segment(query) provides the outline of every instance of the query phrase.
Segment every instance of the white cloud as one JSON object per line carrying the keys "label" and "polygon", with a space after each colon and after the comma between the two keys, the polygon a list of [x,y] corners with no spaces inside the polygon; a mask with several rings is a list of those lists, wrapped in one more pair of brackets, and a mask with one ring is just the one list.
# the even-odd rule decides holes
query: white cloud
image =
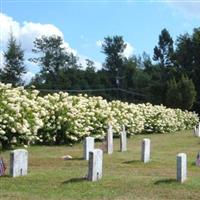
{"label": "white cloud", "polygon": [[[7,14],[0,13],[0,28],[1,34],[0,41],[1,45],[0,56],[0,67],[2,67],[3,59],[3,52],[6,48],[7,42],[9,38],[11,31],[17,40],[21,43],[22,47],[25,51],[25,55],[28,59],[29,58],[33,56],[32,52],[33,46],[33,42],[35,38],[40,37],[43,35],[47,36],[56,35],[60,36],[64,41],[64,42],[63,46],[66,48],[67,52],[72,53],[76,56],[80,57],[80,61],[82,65],[82,66],[86,66],[85,62],[83,58],[87,58],[86,56],[80,55],[78,54],[77,50],[73,49],[70,45],[69,43],[64,40],[64,36],[61,30],[60,30],[55,26],[51,24],[45,24],[29,22],[26,21],[21,24],[13,19],[12,17],[5,15]],[[32,78],[39,70],[38,66],[36,66],[32,64],[26,60],[26,62],[25,62],[28,66],[28,72],[26,76],[24,77],[26,82]],[[97,67],[100,67],[100,63],[96,62],[94,63],[97,63]]]}
{"label": "white cloud", "polygon": [[98,40],[97,42],[96,40],[96,44],[98,47],[102,47],[103,41],[102,40]]}
{"label": "white cloud", "polygon": [[134,48],[130,43],[126,42],[125,41],[126,47],[122,55],[126,57],[127,58],[131,57],[133,55],[134,49]]}
{"label": "white cloud", "polygon": [[1,35],[0,40],[1,44],[1,48],[4,47],[9,37],[9,33],[12,31],[14,35],[14,36],[18,38],[19,37],[20,27],[19,23],[15,21],[10,17],[7,16],[2,13],[0,13],[0,17],[1,25],[0,23]]}
{"label": "white cloud", "polygon": [[194,1],[188,2],[190,1],[183,1],[185,0],[181,1],[172,0],[170,1],[166,1],[166,2],[171,8],[175,9],[175,11],[180,13],[184,15],[187,18],[198,18],[199,20],[200,16],[200,2]]}
{"label": "white cloud", "polygon": [[3,51],[1,49],[0,54],[0,68],[4,67],[3,66],[4,60]]}
{"label": "white cloud", "polygon": [[24,73],[23,80],[24,80],[26,84],[30,82],[31,80],[35,75],[35,74],[29,71],[25,74]]}
{"label": "white cloud", "polygon": [[86,58],[87,59],[89,59],[93,61],[96,68],[98,70],[100,70],[102,68],[102,64],[100,62],[96,61],[94,61],[91,59],[85,56],[79,56],[79,62],[83,67],[84,68],[88,67],[87,66]]}
{"label": "white cloud", "polygon": [[[10,17],[2,13],[0,13],[1,28],[2,37],[0,39],[2,46],[1,48],[5,48],[6,46],[7,41],[12,30],[13,35],[19,40],[21,44],[23,49],[30,53],[33,47],[33,42],[35,38],[40,37],[43,35],[47,36],[56,35],[61,37],[64,39],[63,33],[55,26],[51,24],[45,24],[29,22],[23,22],[23,24],[21,24]],[[76,50],[70,47],[69,43],[65,42],[64,43],[65,48],[66,46],[67,51],[76,54]]]}

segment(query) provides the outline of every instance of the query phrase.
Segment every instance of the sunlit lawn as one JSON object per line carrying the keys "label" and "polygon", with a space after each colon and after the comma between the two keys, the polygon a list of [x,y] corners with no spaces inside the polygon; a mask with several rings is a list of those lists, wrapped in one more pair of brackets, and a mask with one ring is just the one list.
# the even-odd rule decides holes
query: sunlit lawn
{"label": "sunlit lawn", "polygon": [[[182,132],[183,133],[144,135],[134,136],[128,139],[128,151],[123,153],[119,152],[119,139],[114,139],[115,152],[111,155],[104,154],[103,169],[103,179],[97,182],[87,182],[84,178],[87,173],[87,167],[88,163],[82,159],[82,155],[83,149],[81,144],[74,145],[73,147],[63,146],[35,146],[28,148],[29,154],[29,172],[27,176],[23,177],[12,178],[8,176],[9,172],[9,151],[1,153],[5,160],[7,167],[7,177],[0,177],[0,199],[5,200],[11,199],[14,200],[41,200],[46,199],[50,200],[85,199],[117,199],[121,200],[126,199],[154,199],[186,199],[200,199],[200,167],[195,167],[194,162],[197,154],[200,149],[200,139],[192,135],[192,131]],[[183,152],[187,153],[188,159],[188,179],[184,184],[176,183],[176,153]],[[144,137],[151,138],[152,161],[147,164],[140,163],[141,141]],[[71,155],[74,159],[65,161],[60,158],[64,155]],[[102,146],[98,142],[95,147]]]}

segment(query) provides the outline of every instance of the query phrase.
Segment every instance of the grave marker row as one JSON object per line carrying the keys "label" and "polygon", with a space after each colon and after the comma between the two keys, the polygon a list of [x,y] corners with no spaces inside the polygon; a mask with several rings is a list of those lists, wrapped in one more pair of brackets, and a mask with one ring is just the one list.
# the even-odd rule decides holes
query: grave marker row
{"label": "grave marker row", "polygon": [[[86,137],[84,141],[84,147],[83,156],[85,160],[89,160],[89,152],[93,150],[95,145],[94,144],[94,138],[92,137]],[[113,126],[109,125],[106,137],[106,148],[105,150],[107,154],[112,154],[113,152],[113,132],[112,127]],[[122,132],[120,134],[120,151],[122,152],[127,151],[127,135],[125,130],[125,126],[123,126]]]}
{"label": "grave marker row", "polygon": [[[94,138],[92,137],[86,137],[84,143],[84,159],[89,160],[88,165],[88,172],[87,179],[90,181],[96,181],[101,179],[102,177],[103,165],[103,151],[100,149],[95,149],[94,146]],[[28,167],[28,151],[23,149],[18,149],[10,152],[10,175],[13,177],[22,176],[27,175]],[[180,153],[176,155],[177,167],[177,178],[176,176],[177,181],[181,182],[182,184],[187,178],[187,155],[184,153]],[[145,163],[149,162],[150,160],[151,147],[151,143],[150,139],[145,138],[142,140],[141,149],[141,161]],[[107,136],[107,153],[110,154],[113,152],[113,135],[112,128],[113,127],[109,126]],[[127,149],[127,140],[126,133],[124,125],[121,133],[120,136],[120,151],[126,151]],[[196,164],[198,167],[200,164],[200,153],[198,153]],[[199,129],[200,125],[197,129],[195,130]]]}

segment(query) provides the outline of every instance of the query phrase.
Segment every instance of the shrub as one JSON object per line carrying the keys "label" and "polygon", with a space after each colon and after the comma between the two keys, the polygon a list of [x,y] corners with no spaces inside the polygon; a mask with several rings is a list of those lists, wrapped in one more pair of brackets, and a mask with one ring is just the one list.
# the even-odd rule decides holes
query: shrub
{"label": "shrub", "polygon": [[86,95],[71,96],[62,92],[40,97],[38,90],[25,90],[23,87],[13,88],[9,85],[0,84],[0,141],[4,147],[9,147],[12,145],[28,145],[32,143],[53,144],[59,144],[79,141],[86,136],[92,135],[97,139],[103,139],[107,131],[107,126],[109,122],[112,126],[115,134],[118,135],[124,124],[129,135],[145,133],[158,133],[173,132],[192,128],[199,121],[197,114],[179,109],[171,109],[161,105],[154,106],[151,104],[139,104],[125,103],[118,101],[114,101],[108,102],[101,97],[89,97]]}

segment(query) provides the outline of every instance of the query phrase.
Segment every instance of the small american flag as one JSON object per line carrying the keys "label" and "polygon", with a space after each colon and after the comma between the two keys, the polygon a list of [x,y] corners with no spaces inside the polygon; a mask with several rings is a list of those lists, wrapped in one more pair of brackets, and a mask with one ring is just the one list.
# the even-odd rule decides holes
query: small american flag
{"label": "small american flag", "polygon": [[2,158],[0,158],[0,176],[3,176],[5,174],[5,170],[6,170],[5,164]]}
{"label": "small american flag", "polygon": [[196,166],[200,166],[200,151],[197,156],[196,162]]}

